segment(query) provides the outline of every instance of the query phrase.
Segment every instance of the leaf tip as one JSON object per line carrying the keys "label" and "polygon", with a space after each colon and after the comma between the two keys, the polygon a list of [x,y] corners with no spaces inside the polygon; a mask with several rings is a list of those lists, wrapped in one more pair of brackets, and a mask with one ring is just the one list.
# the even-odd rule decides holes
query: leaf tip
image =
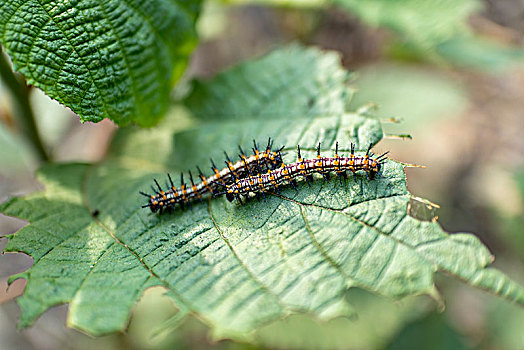
{"label": "leaf tip", "polygon": [[342,317],[353,318],[357,316],[357,312],[354,309],[345,299],[341,298],[341,299],[335,301],[331,303],[326,306],[318,313],[317,317],[323,321],[327,321],[338,317]]}
{"label": "leaf tip", "polygon": [[433,288],[429,291],[428,291],[427,295],[437,303],[437,310],[440,312],[444,312],[446,307],[445,302],[441,294],[440,294],[435,286],[433,286]]}
{"label": "leaf tip", "polygon": [[9,277],[7,283],[7,287],[8,287],[15,281],[19,279],[23,279],[28,280],[29,278],[29,271],[24,271],[24,272],[13,275]]}
{"label": "leaf tip", "polygon": [[211,329],[210,338],[211,342],[215,343],[221,340],[228,339],[234,339],[235,341],[246,342],[251,343],[255,341],[255,331],[247,332],[242,332],[233,330],[226,328],[216,326]]}

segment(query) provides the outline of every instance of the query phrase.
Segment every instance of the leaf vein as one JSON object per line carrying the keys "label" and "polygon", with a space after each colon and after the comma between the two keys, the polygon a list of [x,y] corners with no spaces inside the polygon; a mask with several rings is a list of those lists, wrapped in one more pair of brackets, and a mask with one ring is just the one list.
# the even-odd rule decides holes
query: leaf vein
{"label": "leaf vein", "polygon": [[391,265],[391,263],[392,259],[396,253],[398,246],[395,242],[394,246],[390,253],[388,257],[385,261],[382,267],[376,276],[376,277],[373,283],[374,285],[379,286],[380,283],[385,276],[387,274],[385,273]]}
{"label": "leaf vein", "polygon": [[131,80],[131,87],[133,91],[132,95],[133,99],[132,104],[137,105],[135,101],[137,97],[137,92],[136,88],[137,83],[130,65],[128,60],[127,53],[124,49],[121,39],[116,30],[106,11],[104,4],[104,0],[98,0],[101,9],[105,20],[106,20],[109,25],[119,47],[120,52],[121,52],[124,63],[128,72],[128,75]]}
{"label": "leaf vein", "polygon": [[13,12],[13,13],[8,16],[5,21],[3,30],[2,35],[3,36],[2,41],[5,42],[4,39],[5,39],[4,36],[6,32],[6,28],[10,21],[14,18],[17,13],[25,4],[26,3],[22,2],[18,4],[18,5]]}
{"label": "leaf vein", "polygon": [[357,258],[355,262],[355,267],[354,265],[353,273],[354,275],[358,275],[358,270],[360,270],[362,261],[367,254],[372,250],[373,245],[377,242],[379,235],[374,235],[374,237],[364,249],[360,251],[360,253]]}
{"label": "leaf vein", "polygon": [[91,71],[81,55],[77,51],[71,40],[66,34],[65,32],[58,24],[50,14],[45,8],[42,3],[38,0],[36,1],[51,20],[56,28],[61,33],[63,37],[69,44],[72,49],[76,54],[81,62],[81,63],[85,68],[91,81],[91,86],[93,85],[95,86],[100,99],[102,102],[103,107],[108,116],[109,114],[105,101],[100,94],[100,90],[97,86],[94,78]]}
{"label": "leaf vein", "polygon": [[285,309],[277,295],[276,295],[261,281],[257,278],[254,274],[240,258],[235,250],[229,241],[224,235],[214,217],[212,213],[211,206],[212,205],[208,204],[209,215],[212,221],[215,228],[219,234],[221,238],[228,247],[231,252],[239,264],[239,266],[243,268],[254,282],[264,291],[270,296],[273,297],[281,309]]}
{"label": "leaf vein", "polygon": [[349,277],[327,253],[321,246],[316,239],[305,214],[302,206],[299,206],[300,210],[301,216],[305,224],[306,229],[311,239],[314,246],[328,263],[336,270],[337,270],[342,277],[348,282],[353,282],[353,279]]}

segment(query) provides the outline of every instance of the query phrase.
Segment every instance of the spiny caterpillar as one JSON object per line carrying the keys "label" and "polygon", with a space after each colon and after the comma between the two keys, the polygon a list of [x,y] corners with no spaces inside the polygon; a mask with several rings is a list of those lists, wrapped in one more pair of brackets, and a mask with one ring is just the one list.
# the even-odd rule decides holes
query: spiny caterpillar
{"label": "spiny caterpillar", "polygon": [[250,193],[254,193],[258,197],[261,193],[265,198],[265,193],[274,190],[280,192],[279,187],[285,184],[290,184],[297,190],[296,183],[297,178],[302,177],[309,185],[313,178],[312,174],[316,173],[321,175],[328,181],[331,173],[336,173],[341,181],[341,176],[346,177],[348,171],[353,173],[356,179],[356,171],[363,171],[367,173],[369,179],[373,180],[376,174],[380,172],[382,165],[385,161],[387,152],[373,159],[374,154],[370,153],[371,147],[371,143],[364,157],[354,155],[355,149],[355,145],[351,143],[351,153],[348,157],[338,155],[338,141],[334,157],[323,157],[320,153],[320,142],[318,146],[316,158],[310,159],[303,159],[301,153],[300,146],[297,146],[298,152],[298,158],[297,162],[289,164],[282,163],[280,168],[270,169],[265,173],[261,173],[241,178],[236,178],[234,182],[226,185],[222,185],[224,191],[218,194],[225,194],[229,201],[236,199],[241,202],[241,196],[248,197]]}
{"label": "spiny caterpillar", "polygon": [[235,180],[264,173],[279,168],[282,164],[282,159],[281,152],[284,147],[272,152],[272,140],[269,137],[266,149],[262,152],[260,152],[254,139],[253,142],[253,154],[248,157],[239,145],[239,153],[240,161],[233,163],[225,151],[226,162],[226,168],[219,170],[212,159],[211,160],[213,175],[206,177],[203,173],[201,169],[197,167],[200,179],[200,183],[195,183],[191,171],[189,171],[190,185],[185,185],[183,177],[183,173],[181,173],[181,186],[177,189],[174,185],[171,177],[168,173],[169,184],[167,189],[163,190],[156,179],[153,180],[158,188],[151,187],[154,194],[148,194],[141,191],[139,193],[149,198],[149,202],[141,207],[149,207],[152,212],[173,211],[177,203],[183,210],[185,205],[190,206],[190,202],[195,199],[202,200],[202,196],[208,193],[216,197],[220,192],[219,188],[232,184]]}

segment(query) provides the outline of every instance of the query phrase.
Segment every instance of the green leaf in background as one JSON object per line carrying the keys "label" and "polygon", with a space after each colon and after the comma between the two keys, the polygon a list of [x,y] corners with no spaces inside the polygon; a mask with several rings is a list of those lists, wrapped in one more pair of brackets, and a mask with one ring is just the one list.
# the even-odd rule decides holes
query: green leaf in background
{"label": "green leaf in background", "polygon": [[[500,232],[501,236],[518,256],[522,259],[524,259],[524,237],[523,233],[524,221],[524,170],[520,169],[514,175],[512,186],[506,186],[503,188],[498,190],[498,193],[504,194],[504,204],[508,203],[511,208],[511,210],[498,204],[498,206],[493,204],[491,210],[498,221],[502,223]],[[508,201],[507,196],[513,196],[513,200]]]}
{"label": "green leaf in background", "polygon": [[277,6],[297,7],[301,7],[306,8],[311,7],[316,8],[328,4],[331,0],[222,0],[223,3],[232,4],[269,4]]}
{"label": "green leaf in background", "polygon": [[196,43],[195,24],[201,1],[190,3],[178,0],[128,1],[121,0],[57,1],[13,0],[0,3],[0,41],[11,58],[15,69],[24,75],[29,83],[42,89],[47,94],[73,110],[84,121],[98,122],[107,117],[121,125],[135,122],[143,126],[153,125],[162,117],[167,107],[169,94],[173,83],[185,69],[188,57]]}
{"label": "green leaf in background", "polygon": [[502,302],[499,300],[492,300],[488,303],[486,303],[486,308],[488,309],[487,318],[489,332],[485,332],[490,335],[487,340],[493,349],[496,346],[502,349],[513,350],[518,350],[522,348],[522,344],[524,344],[524,335],[521,331],[524,320],[524,312],[520,309],[513,308],[510,304]]}
{"label": "green leaf in background", "polygon": [[463,33],[467,32],[466,22],[469,16],[480,7],[479,1],[475,0],[456,1],[452,0],[404,0],[400,1],[382,0],[370,0],[366,1],[350,0],[333,0],[337,4],[358,16],[361,20],[370,25],[389,28],[401,35],[408,43],[423,50],[433,50],[436,45],[453,37],[458,33]]}
{"label": "green leaf in background", "polygon": [[[176,172],[205,165],[209,156],[218,156],[222,149],[234,153],[238,143],[248,148],[253,138],[263,142],[271,135],[277,145],[286,144],[285,161],[294,161],[296,144],[303,146],[305,156],[314,156],[317,142],[322,141],[323,152],[330,155],[337,139],[347,154],[349,142],[356,142],[360,155],[369,143],[377,144],[383,134],[380,123],[370,116],[329,109],[329,105],[319,104],[318,112],[303,114],[312,104],[307,91],[319,91],[313,102],[340,99],[335,106],[344,106],[350,93],[342,79],[336,83],[328,76],[322,77],[322,70],[331,75],[334,68],[323,61],[333,55],[293,46],[242,66],[242,75],[234,69],[199,87],[185,105],[195,106],[197,119],[185,129],[172,122],[157,130],[128,132],[121,136],[109,161],[95,165],[69,164],[44,167],[38,175],[46,191],[7,201],[0,208],[5,214],[29,220],[30,224],[10,237],[6,250],[25,252],[34,258],[34,266],[20,276],[29,279],[24,295],[18,299],[22,309],[21,326],[30,324],[51,305],[71,302],[68,324],[94,334],[101,334],[124,328],[132,305],[148,286],[163,285],[181,309],[189,311],[212,327],[217,338],[249,339],[258,327],[293,313],[307,313],[321,319],[352,315],[351,298],[346,298],[347,288],[356,287],[393,298],[424,294],[438,297],[434,284],[434,272],[441,271],[524,306],[524,289],[501,272],[489,267],[494,258],[475,236],[463,233],[448,235],[433,221],[421,221],[409,215],[408,208],[412,198],[407,189],[403,164],[388,159],[380,178],[371,181],[363,176],[326,182],[318,178],[310,187],[300,182],[298,193],[289,187],[263,201],[250,200],[242,206],[219,198],[193,203],[192,210],[159,216],[140,208],[144,201],[137,191],[149,189],[153,178],[165,178],[165,171]],[[287,65],[298,53],[304,57],[313,57],[308,64],[318,69],[313,76],[284,70],[259,70],[251,67]],[[136,159],[129,145],[142,143],[147,145],[145,140],[170,147],[145,147]],[[239,81],[241,75],[256,88],[234,90],[227,85]],[[231,117],[218,123],[213,119],[218,113]],[[256,107],[243,114],[239,105]],[[225,102],[218,112],[217,98]],[[286,103],[290,111],[289,118],[284,115]],[[289,86],[291,91],[282,90],[282,86]]]}
{"label": "green leaf in background", "polygon": [[437,50],[440,55],[450,62],[459,67],[472,68],[492,72],[499,72],[508,69],[520,67],[524,67],[524,51],[521,47],[504,45],[484,38],[464,36],[457,36],[454,38],[444,42],[437,46]]}
{"label": "green leaf in background", "polygon": [[31,166],[35,161],[26,144],[18,137],[9,132],[3,124],[0,124],[0,148],[3,150],[0,153],[0,162],[2,166],[0,170],[0,177],[7,178],[16,176],[22,174],[20,173],[31,171]]}
{"label": "green leaf in background", "polygon": [[358,69],[358,92],[353,99],[350,106],[354,109],[371,102],[376,103],[379,107],[375,113],[379,117],[384,119],[394,117],[402,119],[402,124],[388,126],[389,131],[403,132],[408,129],[411,136],[421,129],[425,130],[428,124],[433,121],[458,115],[468,107],[468,97],[465,89],[440,71],[432,70],[426,66],[420,67],[404,64],[374,64]]}
{"label": "green leaf in background", "polygon": [[[333,53],[322,53],[316,50],[304,50],[300,46],[291,45],[284,51],[276,51],[256,61],[237,65],[209,82],[194,81],[192,94],[185,99],[185,104],[196,117],[203,120],[243,119],[264,118],[274,119],[283,118],[306,118],[310,116],[345,112],[353,94],[352,90],[346,85],[350,78],[350,74],[340,66],[338,54]],[[235,95],[234,100],[229,97]]]}
{"label": "green leaf in background", "polygon": [[363,1],[353,0],[334,0],[333,2],[357,16],[361,20],[371,26],[388,28],[399,34],[403,41],[402,45],[393,45],[390,53],[399,57],[424,58],[439,62],[445,61],[459,67],[494,71],[498,72],[524,63],[524,51],[516,46],[507,46],[501,44],[473,34],[467,25],[467,19],[481,8],[481,3],[476,0],[459,1],[449,0],[404,0],[400,1],[378,0]]}
{"label": "green leaf in background", "polygon": [[351,318],[341,317],[322,322],[309,315],[294,315],[262,327],[256,331],[256,338],[259,343],[272,349],[295,349],[310,350],[333,349],[382,349],[395,338],[396,334],[400,332],[404,326],[423,317],[434,308],[434,303],[428,298],[408,297],[399,302],[364,291],[358,288],[352,288],[346,293],[346,298],[351,301],[357,316]]}
{"label": "green leaf in background", "polygon": [[414,323],[405,328],[387,348],[388,350],[405,349],[412,349],[421,348],[431,350],[449,349],[462,350],[470,349],[465,340],[454,330],[447,324],[445,317],[441,314],[432,313],[424,319]]}

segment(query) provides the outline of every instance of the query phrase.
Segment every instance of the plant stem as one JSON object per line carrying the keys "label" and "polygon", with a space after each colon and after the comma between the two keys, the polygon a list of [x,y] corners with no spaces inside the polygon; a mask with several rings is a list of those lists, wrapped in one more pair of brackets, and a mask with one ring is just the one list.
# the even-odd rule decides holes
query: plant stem
{"label": "plant stem", "polygon": [[33,111],[29,99],[29,90],[23,80],[17,78],[10,65],[4,52],[0,51],[0,77],[10,91],[14,99],[16,112],[14,113],[21,131],[33,148],[38,157],[44,161],[49,161],[50,159],[43,144],[37,129]]}

